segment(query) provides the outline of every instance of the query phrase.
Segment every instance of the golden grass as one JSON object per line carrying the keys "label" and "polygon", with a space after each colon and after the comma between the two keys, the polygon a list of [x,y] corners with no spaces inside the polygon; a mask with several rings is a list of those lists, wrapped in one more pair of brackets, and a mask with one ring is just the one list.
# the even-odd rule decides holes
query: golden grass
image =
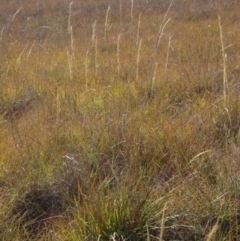
{"label": "golden grass", "polygon": [[239,4],[235,1],[197,3],[193,1],[120,1],[84,1],[70,2],[65,0],[20,2],[15,0],[9,1],[4,0],[0,8],[0,65],[0,221],[0,240],[151,240],[239,240],[239,128],[240,124],[239,79],[240,75],[239,42]]}

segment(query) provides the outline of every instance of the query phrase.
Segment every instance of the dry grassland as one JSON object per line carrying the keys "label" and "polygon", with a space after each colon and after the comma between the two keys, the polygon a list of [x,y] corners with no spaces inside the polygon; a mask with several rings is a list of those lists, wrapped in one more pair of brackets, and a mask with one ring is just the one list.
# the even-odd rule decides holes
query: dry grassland
{"label": "dry grassland", "polygon": [[1,0],[0,13],[0,228],[0,241],[40,240],[49,241],[77,241],[82,240],[109,241],[161,241],[240,240],[240,119],[240,5],[238,1],[228,0],[197,1],[141,0],[80,0],[71,2],[66,0],[39,0],[33,1]]}

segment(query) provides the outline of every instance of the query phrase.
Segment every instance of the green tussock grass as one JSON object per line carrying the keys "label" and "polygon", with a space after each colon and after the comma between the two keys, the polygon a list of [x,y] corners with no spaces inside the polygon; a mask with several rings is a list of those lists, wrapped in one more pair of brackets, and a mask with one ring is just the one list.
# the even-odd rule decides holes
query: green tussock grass
{"label": "green tussock grass", "polygon": [[20,240],[69,241],[87,240],[106,241],[148,241],[239,240],[240,230],[239,202],[240,198],[239,180],[240,114],[239,79],[240,75],[239,42],[239,2],[230,0],[214,1],[140,1],[81,0],[70,2],[65,0],[51,1],[44,0],[32,1],[2,0],[0,8],[0,229],[0,241]]}

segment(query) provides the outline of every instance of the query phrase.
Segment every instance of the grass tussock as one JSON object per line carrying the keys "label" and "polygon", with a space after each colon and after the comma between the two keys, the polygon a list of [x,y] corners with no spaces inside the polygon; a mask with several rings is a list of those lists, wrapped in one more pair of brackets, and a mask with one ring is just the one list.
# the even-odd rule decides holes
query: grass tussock
{"label": "grass tussock", "polygon": [[240,231],[239,202],[240,198],[239,179],[239,131],[240,124],[239,79],[240,75],[239,42],[239,2],[234,0],[210,1],[168,1],[163,0],[137,1],[106,1],[31,1],[2,0],[0,10],[0,125],[0,241],[21,240],[68,240],[124,241],[131,240],[144,241],[157,240],[162,241],[185,240],[239,240]]}

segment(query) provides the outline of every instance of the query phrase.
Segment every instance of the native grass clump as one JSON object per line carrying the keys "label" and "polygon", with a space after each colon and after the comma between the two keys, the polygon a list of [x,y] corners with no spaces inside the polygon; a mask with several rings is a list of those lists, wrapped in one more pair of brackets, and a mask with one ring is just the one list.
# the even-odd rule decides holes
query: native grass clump
{"label": "native grass clump", "polygon": [[142,241],[157,240],[162,241],[185,240],[238,240],[240,236],[239,146],[240,142],[240,93],[239,20],[240,3],[232,0],[212,1],[156,1],[97,0],[87,1],[46,0],[32,1],[2,0],[0,10],[0,184],[0,241],[19,240],[79,240],[118,241],[135,240]]}

